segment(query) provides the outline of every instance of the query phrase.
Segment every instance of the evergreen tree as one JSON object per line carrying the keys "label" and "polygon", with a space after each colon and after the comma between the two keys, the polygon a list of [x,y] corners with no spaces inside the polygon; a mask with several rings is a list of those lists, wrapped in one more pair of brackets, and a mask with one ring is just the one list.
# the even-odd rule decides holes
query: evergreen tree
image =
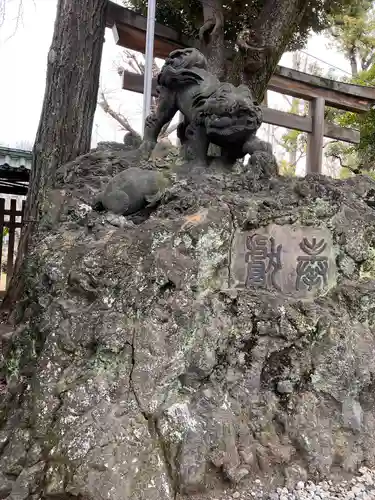
{"label": "evergreen tree", "polygon": [[[246,2],[239,0],[158,0],[156,17],[158,21],[190,37],[200,37],[202,50],[208,58],[210,70],[218,76],[229,80],[236,84],[242,82],[248,84],[259,101],[262,100],[267,84],[282,54],[288,49],[295,49],[303,45],[311,30],[318,32],[328,27],[333,17],[339,14],[342,9],[346,9],[354,3],[359,4],[367,3],[367,0],[250,0]],[[146,15],[147,7],[147,0],[127,0],[129,4],[138,12]],[[232,49],[232,56],[227,57],[225,46]],[[236,46],[238,50],[233,50]]]}
{"label": "evergreen tree", "polygon": [[[372,1],[358,1],[330,17],[331,26],[328,31],[334,47],[345,55],[350,64],[352,77],[345,80],[354,84],[368,86],[375,86],[375,9]],[[342,168],[342,177],[365,171],[369,172],[375,169],[375,111],[373,110],[363,115],[335,111],[331,116],[338,125],[360,129],[361,139],[359,146],[348,145],[341,142],[332,143],[327,149],[326,154],[338,160]]]}
{"label": "evergreen tree", "polygon": [[357,77],[359,72],[368,70],[375,61],[375,12],[372,1],[368,0],[364,0],[355,2],[333,15],[329,18],[331,26],[328,32],[332,40],[332,45],[340,52],[344,54],[349,61],[351,66],[352,77]]}

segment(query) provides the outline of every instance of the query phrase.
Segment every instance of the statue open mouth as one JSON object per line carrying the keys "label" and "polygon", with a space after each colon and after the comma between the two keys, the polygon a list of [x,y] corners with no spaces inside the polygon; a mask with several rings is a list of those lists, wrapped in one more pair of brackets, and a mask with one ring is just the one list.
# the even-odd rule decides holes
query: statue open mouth
{"label": "statue open mouth", "polygon": [[254,118],[246,114],[240,114],[236,116],[226,114],[224,115],[211,115],[206,117],[205,124],[208,134],[214,134],[230,136],[234,135],[238,136],[242,134],[245,135],[250,135],[254,129]]}
{"label": "statue open mouth", "polygon": [[220,118],[216,119],[211,122],[211,127],[222,128],[230,127],[233,123],[233,119],[228,116],[227,116]]}
{"label": "statue open mouth", "polygon": [[252,129],[247,122],[246,117],[236,120],[231,119],[227,117],[222,117],[215,120],[209,119],[206,122],[207,137],[208,137],[210,141],[224,148],[229,146],[229,144],[238,144],[242,145],[249,137],[252,133]]}

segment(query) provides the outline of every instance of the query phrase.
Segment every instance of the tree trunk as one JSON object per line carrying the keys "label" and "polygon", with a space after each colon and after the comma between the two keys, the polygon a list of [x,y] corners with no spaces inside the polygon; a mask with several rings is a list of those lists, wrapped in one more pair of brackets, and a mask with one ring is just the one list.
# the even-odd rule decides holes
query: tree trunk
{"label": "tree trunk", "polygon": [[361,57],[361,70],[363,71],[367,71],[375,62],[375,53],[371,53],[370,55],[362,56]]}
{"label": "tree trunk", "polygon": [[225,76],[225,53],[224,30],[224,18],[222,0],[201,0],[203,11],[203,16],[204,24],[200,30],[201,48],[207,59],[209,71],[216,75],[221,81]]}
{"label": "tree trunk", "polygon": [[33,158],[30,184],[25,213],[25,222],[21,236],[15,267],[8,291],[1,307],[2,314],[9,312],[14,304],[22,295],[24,280],[23,270],[24,258],[29,247],[33,245],[34,236],[45,197],[46,191],[53,181],[56,170],[61,165],[89,151],[90,147],[92,128],[98,93],[102,48],[104,41],[106,0],[59,0],[57,10],[54,33],[48,59],[46,87],[42,111],[33,151]]}
{"label": "tree trunk", "polygon": [[348,54],[351,67],[351,68],[352,77],[357,77],[358,75],[358,68],[356,55],[356,51],[355,47],[352,47],[349,52]]}
{"label": "tree trunk", "polygon": [[267,85],[281,57],[285,51],[305,12],[307,2],[303,0],[268,0],[264,5],[259,15],[255,16],[254,24],[245,33],[247,37],[240,46],[240,50],[234,58],[232,66],[227,74],[231,76],[233,84],[246,83],[252,90],[255,98],[258,102],[262,102]]}

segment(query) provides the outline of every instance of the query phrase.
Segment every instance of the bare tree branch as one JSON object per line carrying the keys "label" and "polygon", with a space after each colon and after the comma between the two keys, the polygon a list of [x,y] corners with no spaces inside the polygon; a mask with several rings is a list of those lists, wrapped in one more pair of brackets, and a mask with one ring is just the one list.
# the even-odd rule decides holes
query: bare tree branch
{"label": "bare tree branch", "polygon": [[[122,54],[121,63],[115,63],[115,68],[120,76],[126,69],[126,67],[132,71],[138,74],[144,75],[145,69],[145,64],[138,58],[136,53],[128,49],[125,49]],[[99,104],[103,110],[116,120],[121,126],[121,127],[130,132],[139,135],[130,124],[130,120],[122,114],[113,110],[109,104],[103,91],[101,91]],[[159,136],[161,138],[166,138],[177,129],[177,124],[171,126],[169,121],[163,128]],[[156,77],[160,70],[154,58],[152,68],[153,76]],[[151,112],[153,112],[157,105],[157,98],[153,97],[151,103]],[[124,63],[125,67],[120,64]]]}
{"label": "bare tree branch", "polygon": [[18,9],[16,17],[16,24],[14,32],[15,33],[18,29],[20,23],[23,19],[24,8],[23,1],[24,0],[19,0]]}
{"label": "bare tree branch", "polygon": [[342,169],[343,168],[350,170],[352,173],[357,174],[361,174],[360,169],[353,167],[343,163],[341,156],[339,154],[332,152],[328,155],[338,160]]}
{"label": "bare tree branch", "polygon": [[134,53],[127,49],[125,49],[124,52],[125,57],[125,61],[135,72],[140,74],[144,74],[144,65],[138,61],[136,56]]}
{"label": "bare tree branch", "polygon": [[[19,27],[19,26],[23,19],[24,9],[24,5],[23,0],[18,0],[18,6],[16,12],[16,14],[13,20],[15,22],[15,26],[13,31],[11,35],[7,38],[8,40],[14,36],[17,31]],[[4,23],[6,18],[7,12],[7,4],[8,0],[0,0],[0,28]]]}
{"label": "bare tree branch", "polygon": [[284,148],[284,144],[274,135],[273,139],[276,143],[279,146]]}
{"label": "bare tree branch", "polygon": [[161,139],[166,138],[175,131],[177,130],[178,124],[179,123],[172,124],[171,126],[171,122],[168,122],[163,128],[159,136]]}
{"label": "bare tree branch", "polygon": [[329,145],[331,145],[336,143],[340,143],[343,141],[337,140],[334,140],[326,142],[323,146],[323,149]]}
{"label": "bare tree branch", "polygon": [[152,69],[153,77],[156,78],[160,71],[160,69],[156,63],[155,59],[153,59],[153,65]]}
{"label": "bare tree branch", "polygon": [[281,94],[284,99],[288,104],[291,108],[292,104],[292,100],[288,98],[289,97],[283,94]]}
{"label": "bare tree branch", "polygon": [[298,162],[306,156],[306,153],[303,151],[301,151],[299,157],[290,165],[293,166],[297,166]]}
{"label": "bare tree branch", "polygon": [[[121,63],[116,63],[115,67],[119,75],[122,75],[126,68],[126,67],[132,71],[138,74],[144,75],[145,69],[145,65],[134,52],[126,48],[123,52]],[[113,110],[110,106],[103,92],[101,92],[101,100],[99,103],[103,110],[115,119],[124,129],[129,131],[134,130],[131,126],[128,118],[120,113]],[[160,138],[168,137],[168,136],[177,129],[177,125],[170,126],[170,122],[164,126],[160,134]],[[158,74],[160,70],[154,58],[152,70],[154,78]],[[153,112],[157,105],[157,98],[153,97],[151,103],[151,112]],[[124,63],[125,67],[120,64]]]}
{"label": "bare tree branch", "polygon": [[[144,74],[145,68],[144,55],[143,57],[143,61],[140,61],[135,53],[128,49],[124,49],[123,56],[123,62],[131,68],[135,72],[139,74]],[[153,63],[152,68],[153,77],[156,77],[160,70],[157,64],[155,59],[153,59]]]}
{"label": "bare tree branch", "polygon": [[139,135],[131,125],[128,119],[120,113],[113,110],[110,105],[103,90],[100,90],[100,98],[98,103],[104,112],[108,114],[120,124],[123,129],[129,132],[134,135],[139,136]]}
{"label": "bare tree branch", "polygon": [[4,25],[6,10],[5,8],[6,0],[0,0],[0,26]]}

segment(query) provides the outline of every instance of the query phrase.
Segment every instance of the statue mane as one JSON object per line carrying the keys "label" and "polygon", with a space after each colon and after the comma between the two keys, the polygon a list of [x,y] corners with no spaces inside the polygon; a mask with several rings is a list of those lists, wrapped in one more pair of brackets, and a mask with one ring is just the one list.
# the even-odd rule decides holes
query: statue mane
{"label": "statue mane", "polygon": [[207,71],[207,61],[204,55],[198,50],[194,48],[189,48],[185,49],[178,49],[170,53],[158,76],[158,85],[165,87],[172,90],[176,90],[185,86],[193,84],[198,84],[205,79],[204,78],[199,70]]}

